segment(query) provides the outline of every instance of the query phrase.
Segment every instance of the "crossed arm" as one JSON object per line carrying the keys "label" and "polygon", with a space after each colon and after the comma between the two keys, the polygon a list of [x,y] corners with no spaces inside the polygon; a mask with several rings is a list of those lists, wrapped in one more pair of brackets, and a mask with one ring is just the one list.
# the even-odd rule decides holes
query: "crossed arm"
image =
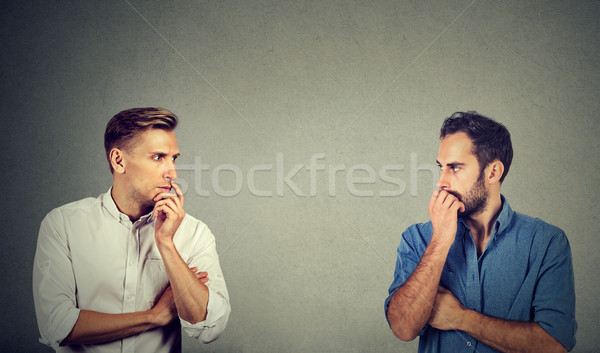
{"label": "crossed arm", "polygon": [[428,323],[433,327],[442,330],[459,330],[467,333],[476,339],[497,350],[504,352],[567,352],[566,348],[548,333],[537,323],[507,320],[487,316],[476,311],[464,308],[449,290],[439,286],[439,288]]}
{"label": "crossed arm", "polygon": [[[491,317],[463,307],[450,291],[442,287],[438,287],[441,271],[437,272],[435,255],[437,247],[430,244],[417,268],[406,283],[393,295],[388,308],[387,315],[394,335],[405,341],[410,341],[414,339],[426,324],[441,330],[460,330],[491,347],[503,352],[567,352],[566,348],[548,333],[538,323],[507,320]],[[433,286],[435,293],[431,294]]]}
{"label": "crossed arm", "polygon": [[[178,314],[172,287],[170,284],[164,291],[159,299],[151,310],[130,313],[110,314],[87,310],[81,310],[77,320],[72,330],[61,343],[61,345],[78,344],[93,344],[107,342],[127,337],[147,331],[151,329],[168,325],[172,321],[177,318]],[[193,273],[195,281],[202,284],[208,281],[207,272],[198,272],[196,267],[187,270]]]}

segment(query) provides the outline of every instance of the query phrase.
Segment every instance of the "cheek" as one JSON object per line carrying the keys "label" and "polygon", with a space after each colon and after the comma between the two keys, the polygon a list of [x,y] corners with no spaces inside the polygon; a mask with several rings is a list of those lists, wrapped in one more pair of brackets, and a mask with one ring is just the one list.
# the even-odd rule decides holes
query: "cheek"
{"label": "cheek", "polygon": [[128,170],[133,174],[139,175],[143,173],[144,169],[144,165],[137,162],[135,163],[131,163],[130,162]]}

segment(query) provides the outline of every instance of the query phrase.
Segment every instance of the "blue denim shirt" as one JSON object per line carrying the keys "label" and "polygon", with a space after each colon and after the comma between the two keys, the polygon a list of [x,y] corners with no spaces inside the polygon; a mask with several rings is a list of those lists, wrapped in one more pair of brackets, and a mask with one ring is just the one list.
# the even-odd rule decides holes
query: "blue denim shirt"
{"label": "blue denim shirt", "polygon": [[[536,322],[570,351],[575,345],[576,332],[574,278],[570,247],[563,230],[539,220],[513,211],[502,195],[502,210],[497,220],[492,234],[482,255],[478,259],[476,249],[470,230],[463,219],[459,218],[456,237],[451,247],[441,276],[440,285],[450,290],[464,306],[489,316],[503,319]],[[394,276],[385,305],[386,314],[392,296],[412,274],[430,242],[432,234],[432,224],[428,223],[411,225],[402,235]],[[426,325],[420,334],[419,352],[474,352],[498,352],[461,331],[441,331]]]}

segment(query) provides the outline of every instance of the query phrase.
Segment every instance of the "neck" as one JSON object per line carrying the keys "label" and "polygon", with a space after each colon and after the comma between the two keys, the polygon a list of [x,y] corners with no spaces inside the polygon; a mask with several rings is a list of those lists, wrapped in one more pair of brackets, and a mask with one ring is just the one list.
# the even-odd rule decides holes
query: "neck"
{"label": "neck", "polygon": [[114,181],[112,189],[111,195],[116,205],[118,210],[122,213],[128,216],[131,221],[134,222],[138,220],[142,216],[147,213],[147,208],[142,205],[138,204],[133,198],[129,197],[125,187],[120,183]]}
{"label": "neck", "polygon": [[492,195],[488,199],[486,206],[482,212],[464,219],[470,229],[476,244],[480,243],[490,238],[493,231],[494,225],[500,213],[502,206],[502,200],[499,192]]}

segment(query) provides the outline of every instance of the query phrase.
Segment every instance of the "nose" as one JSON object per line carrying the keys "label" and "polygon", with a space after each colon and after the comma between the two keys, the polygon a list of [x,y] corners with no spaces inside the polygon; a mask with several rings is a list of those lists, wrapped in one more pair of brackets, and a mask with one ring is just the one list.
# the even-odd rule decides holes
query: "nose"
{"label": "nose", "polygon": [[174,162],[172,161],[167,167],[167,169],[164,174],[164,178],[169,181],[173,181],[177,179],[177,174]]}
{"label": "nose", "polygon": [[440,177],[437,183],[437,187],[440,189],[449,189],[450,187],[448,175],[445,168],[440,171]]}

